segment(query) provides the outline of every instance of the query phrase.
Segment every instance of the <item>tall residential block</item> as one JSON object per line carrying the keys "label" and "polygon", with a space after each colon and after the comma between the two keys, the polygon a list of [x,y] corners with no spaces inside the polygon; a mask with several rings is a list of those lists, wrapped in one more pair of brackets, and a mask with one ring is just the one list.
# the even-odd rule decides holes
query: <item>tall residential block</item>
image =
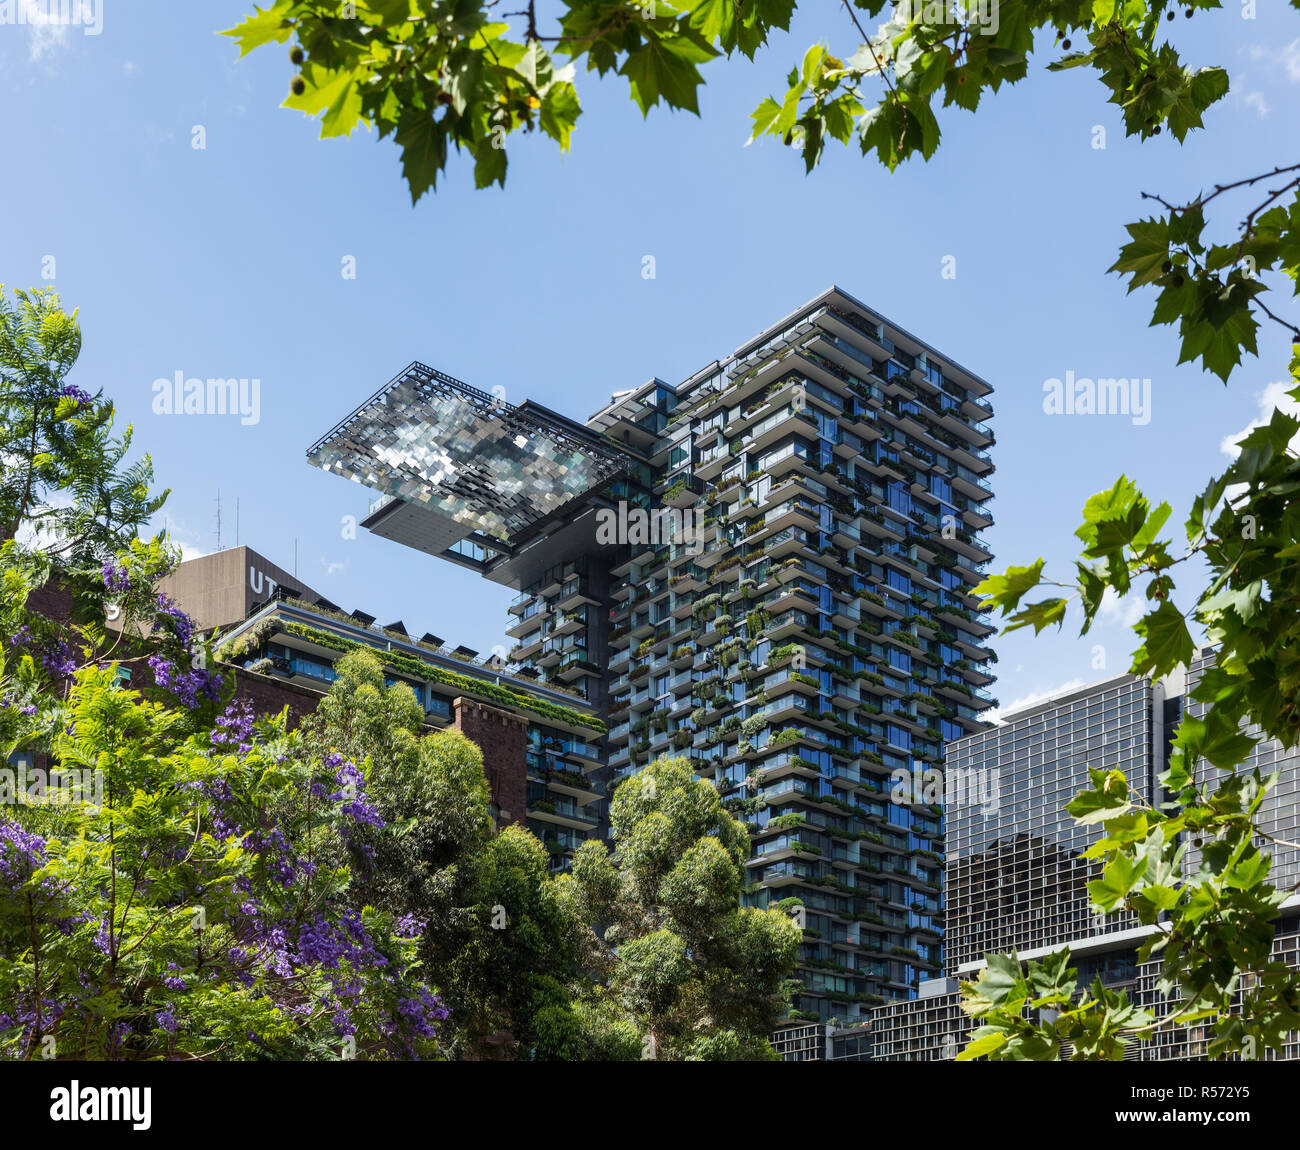
{"label": "tall residential block", "polygon": [[309,449],[311,462],[375,491],[368,530],[472,569],[517,591],[507,622],[516,673],[576,692],[597,709],[609,728],[602,750],[605,791],[663,754],[687,757],[752,831],[746,903],[784,906],[804,922],[793,1022],[858,1020],[873,1005],[914,994],[920,976],[942,969],[944,839],[943,810],[926,781],[950,741],[983,729],[992,680],[989,626],[970,593],[991,557],[978,532],[991,525],[990,384],[836,287],[674,386],[657,379],[620,394],[583,424],[529,401],[514,406],[420,363],[410,365]]}

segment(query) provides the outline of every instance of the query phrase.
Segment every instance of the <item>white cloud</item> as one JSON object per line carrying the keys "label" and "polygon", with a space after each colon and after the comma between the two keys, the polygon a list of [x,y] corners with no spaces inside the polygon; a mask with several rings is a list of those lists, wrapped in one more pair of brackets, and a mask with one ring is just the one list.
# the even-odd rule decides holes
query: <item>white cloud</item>
{"label": "white cloud", "polygon": [[1143,614],[1145,609],[1143,597],[1140,593],[1132,593],[1122,598],[1113,589],[1107,586],[1097,613],[1097,622],[1118,625],[1131,629]]}
{"label": "white cloud", "polygon": [[49,11],[34,0],[18,0],[18,7],[21,11],[21,21],[29,27],[29,58],[33,61],[38,61],[58,49],[62,49],[68,41],[71,25],[51,19]]}
{"label": "white cloud", "polygon": [[164,514],[161,526],[155,519],[148,531],[142,530],[141,536],[145,537],[149,532],[165,531],[169,544],[180,549],[182,562],[206,556],[210,552],[199,543],[200,535],[191,529],[184,523]]}
{"label": "white cloud", "polygon": [[337,571],[343,570],[345,566],[344,562],[328,561],[322,557],[319,561],[324,568],[326,576],[332,575]]}
{"label": "white cloud", "polygon": [[[1255,397],[1259,406],[1259,415],[1239,432],[1224,437],[1219,447],[1223,454],[1236,458],[1240,453],[1238,442],[1256,428],[1267,425],[1275,408],[1285,413],[1300,418],[1300,405],[1286,393],[1293,387],[1290,381],[1275,381],[1267,384]],[[1300,450],[1300,434],[1290,444],[1292,450]]]}
{"label": "white cloud", "polygon": [[[1300,37],[1289,44],[1279,48],[1270,45],[1254,44],[1245,49],[1245,53],[1252,62],[1280,63],[1287,80],[1292,83],[1300,83]],[[1234,77],[1234,81],[1244,80],[1244,76]]]}
{"label": "white cloud", "polygon": [[207,556],[208,552],[199,547],[178,539],[171,537],[170,541],[181,549],[182,562]]}
{"label": "white cloud", "polygon": [[1286,70],[1290,83],[1300,83],[1300,38],[1298,38],[1279,51],[1278,55]]}
{"label": "white cloud", "polygon": [[30,60],[39,61],[65,48],[73,30],[89,35],[99,35],[103,28],[103,0],[13,0],[12,4],[6,5],[6,22],[26,27],[28,31]]}
{"label": "white cloud", "polygon": [[1261,118],[1266,118],[1269,114],[1271,109],[1263,93],[1256,91],[1245,94],[1244,101],[1247,107],[1255,109]]}
{"label": "white cloud", "polygon": [[1001,706],[984,713],[982,718],[999,725],[1005,721],[1002,716],[1084,686],[1088,680],[1075,678],[1057,686],[1033,692]]}

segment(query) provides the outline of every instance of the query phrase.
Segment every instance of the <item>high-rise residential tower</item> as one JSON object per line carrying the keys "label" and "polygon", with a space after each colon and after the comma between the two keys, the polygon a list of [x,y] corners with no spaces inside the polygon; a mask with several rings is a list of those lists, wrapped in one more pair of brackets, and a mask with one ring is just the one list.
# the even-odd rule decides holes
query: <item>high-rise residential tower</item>
{"label": "high-rise residential tower", "polygon": [[[944,830],[940,796],[929,783],[949,741],[982,729],[993,655],[983,644],[991,631],[970,594],[991,555],[977,534],[990,525],[990,384],[835,287],[674,387],[657,379],[614,398],[583,425],[529,401],[516,406],[414,363],[311,448],[310,461],[379,493],[365,524],[372,531],[470,568],[517,590],[506,631],[516,644],[507,657],[525,675],[581,693],[606,719],[603,789],[662,754],[686,756],[752,830],[747,903],[788,907],[804,923],[794,1020],[856,1020],[872,1005],[913,994],[920,975],[939,972],[942,963]],[[545,779],[530,782],[529,802],[544,802]]]}

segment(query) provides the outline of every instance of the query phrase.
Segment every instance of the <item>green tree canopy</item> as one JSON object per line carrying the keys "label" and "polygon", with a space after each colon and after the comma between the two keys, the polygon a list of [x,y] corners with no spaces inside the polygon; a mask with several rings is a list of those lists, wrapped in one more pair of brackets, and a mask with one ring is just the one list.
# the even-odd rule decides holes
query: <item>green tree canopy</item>
{"label": "green tree canopy", "polygon": [[689,759],[660,759],[623,781],[611,801],[612,856],[601,842],[588,841],[574,854],[573,877],[588,919],[602,923],[602,968],[620,1015],[635,1024],[651,1057],[671,1059],[762,1059],[774,1057],[768,1038],[783,1014],[783,986],[793,969],[801,933],[792,919],[778,911],[739,906],[749,848],[748,831],[724,809],[713,784],[695,777]]}
{"label": "green tree canopy", "polygon": [[0,543],[24,533],[27,542],[66,569],[87,568],[103,563],[136,538],[139,530],[164,502],[167,493],[152,493],[152,467],[147,457],[123,467],[131,442],[131,430],[113,437],[113,403],[66,381],[81,352],[81,334],[75,311],[66,313],[53,289],[17,291],[11,301],[0,287]]}
{"label": "green tree canopy", "polygon": [[448,1053],[473,1057],[528,1058],[538,1043],[534,1014],[544,1008],[567,1012],[575,993],[591,984],[582,973],[586,928],[571,890],[552,877],[545,848],[529,831],[513,825],[496,832],[490,819],[490,793],[479,748],[459,731],[422,731],[425,714],[410,688],[402,683],[387,684],[378,654],[362,648],[339,659],[330,691],[303,726],[304,736],[316,755],[338,752],[363,764],[369,792],[384,822],[357,840],[366,862],[358,864],[352,897],[357,906],[373,904],[420,925],[420,955],[427,969],[439,971],[441,994],[452,1012],[440,1036]]}

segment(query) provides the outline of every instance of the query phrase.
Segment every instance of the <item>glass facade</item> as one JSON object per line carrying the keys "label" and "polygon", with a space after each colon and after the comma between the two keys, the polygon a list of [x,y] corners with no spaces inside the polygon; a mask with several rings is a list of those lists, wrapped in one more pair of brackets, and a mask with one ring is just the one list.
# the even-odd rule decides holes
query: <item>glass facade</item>
{"label": "glass facade", "polygon": [[324,470],[347,477],[374,491],[426,509],[446,521],[449,530],[464,536],[474,531],[501,541],[529,528],[594,487],[602,486],[625,466],[624,457],[568,421],[534,405],[515,406],[424,365],[413,363],[309,449],[308,461]]}
{"label": "glass facade", "polygon": [[[1100,833],[1097,827],[1077,827],[1061,807],[1088,784],[1087,767],[1120,768],[1149,801],[1167,764],[1168,740],[1185,706],[1195,714],[1201,705],[1166,693],[1164,685],[1121,675],[1007,716],[1005,725],[957,741],[948,749],[949,780],[962,770],[997,770],[999,801],[993,809],[969,800],[948,801],[948,963],[954,976],[973,978],[987,953],[1015,951],[1028,958],[1069,944],[1080,984],[1099,978],[1108,986],[1125,989],[1135,1003],[1162,1019],[1174,1008],[1158,989],[1160,962],[1138,963],[1137,946],[1146,930],[1125,912],[1102,919],[1089,913],[1085,884],[1097,872],[1080,854]],[[874,1060],[927,1061],[954,1057],[968,1040],[976,1024],[961,1011],[956,977],[923,988],[921,998],[876,1009],[861,1031]],[[1261,743],[1246,766],[1283,772],[1279,787],[1263,813],[1265,830],[1286,838],[1297,818],[1295,760],[1274,744]],[[1126,1061],[1161,1061],[1206,1058],[1210,1035],[1208,1025],[1153,1027],[1150,1040],[1127,1047]],[[1300,914],[1285,906],[1276,926],[1273,959],[1300,969]],[[1293,852],[1278,848],[1272,877],[1280,886],[1295,883]],[[1213,656],[1208,649],[1195,657],[1186,678],[1192,690]],[[1282,1058],[1300,1059],[1300,1032],[1288,1036]],[[1195,866],[1196,849],[1188,844],[1187,865]]]}
{"label": "glass facade", "polygon": [[1064,808],[1079,792],[1090,787],[1088,769],[1122,769],[1132,788],[1150,802],[1164,737],[1164,689],[1145,680],[1125,676],[1086,688],[1072,696],[1006,716],[1004,724],[953,743],[948,755],[948,967],[959,974],[979,965],[986,954],[1051,946],[1133,927],[1130,915],[1096,916],[1089,911],[1087,883],[1100,874],[1097,864],[1081,856],[1098,835],[1095,827],[1077,825]]}

